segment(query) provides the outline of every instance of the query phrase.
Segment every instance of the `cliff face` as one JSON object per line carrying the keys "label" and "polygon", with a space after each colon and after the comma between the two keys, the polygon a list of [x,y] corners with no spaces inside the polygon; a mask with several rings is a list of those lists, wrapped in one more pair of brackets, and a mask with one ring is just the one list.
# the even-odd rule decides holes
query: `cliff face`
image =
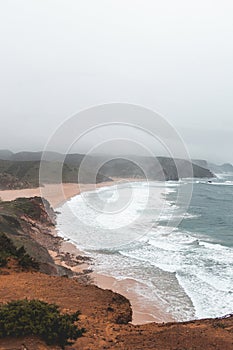
{"label": "cliff face", "polygon": [[180,178],[192,178],[190,177],[199,178],[211,178],[216,176],[207,168],[206,168],[194,163],[190,163],[189,161],[181,159],[177,159],[173,160],[172,158],[158,157],[159,162],[167,176],[167,180],[177,180]]}
{"label": "cliff face", "polygon": [[[71,274],[71,271],[56,265],[48,252],[48,249],[54,250],[58,249],[61,239],[52,235],[51,232],[54,228],[55,220],[55,215],[47,201],[44,201],[46,207],[46,210],[40,197],[36,197],[32,198],[19,198],[13,201],[7,202],[0,202],[0,232],[4,233],[7,237],[11,239],[13,243],[17,248],[24,247],[27,253],[39,263],[40,271],[48,274],[57,275],[62,275]],[[47,212],[47,211],[50,211],[50,217]]]}
{"label": "cliff face", "polygon": [[166,157],[157,157],[156,159],[152,158],[134,157],[131,161],[121,158],[112,160],[102,166],[100,170],[101,173],[107,176],[129,178],[145,178],[146,176],[151,180],[161,180],[165,181],[170,180],[176,181],[180,178],[210,178],[215,176],[209,169],[182,159],[174,159]]}

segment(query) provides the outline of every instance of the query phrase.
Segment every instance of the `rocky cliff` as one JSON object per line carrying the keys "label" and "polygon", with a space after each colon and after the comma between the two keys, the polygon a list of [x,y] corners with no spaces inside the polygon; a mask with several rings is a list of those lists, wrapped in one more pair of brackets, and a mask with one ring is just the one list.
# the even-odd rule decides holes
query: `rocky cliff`
{"label": "rocky cliff", "polygon": [[[53,235],[55,220],[55,215],[48,202],[44,200],[44,204],[40,197],[35,197],[31,198],[19,198],[13,201],[7,202],[0,201],[0,232],[4,233],[9,238],[18,249],[23,246],[28,254],[39,263],[39,268],[41,272],[54,275],[72,275],[71,271],[56,265],[48,252],[48,249],[54,250],[58,249],[61,239]],[[49,211],[51,215],[47,215]]]}
{"label": "rocky cliff", "polygon": [[106,163],[100,168],[100,172],[106,176],[114,177],[131,178],[147,178],[150,180],[161,180],[166,181],[171,180],[176,181],[181,178],[211,178],[215,176],[209,169],[182,159],[174,159],[166,157],[149,158],[147,157],[132,157],[132,160],[120,158],[112,160]]}

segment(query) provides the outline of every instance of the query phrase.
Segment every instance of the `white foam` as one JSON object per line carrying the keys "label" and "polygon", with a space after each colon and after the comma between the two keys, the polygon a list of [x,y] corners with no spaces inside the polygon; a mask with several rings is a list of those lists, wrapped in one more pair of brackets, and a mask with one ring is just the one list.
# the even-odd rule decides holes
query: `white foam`
{"label": "white foam", "polygon": [[195,313],[197,318],[218,317],[227,314],[232,311],[233,305],[233,294],[231,290],[225,292],[216,290],[216,287],[210,284],[206,281],[196,275],[185,275],[179,272],[178,271],[176,275],[180,284],[191,298],[195,308]]}
{"label": "white foam", "polygon": [[222,186],[233,186],[233,181],[225,181],[224,183],[220,182],[222,183],[218,182],[213,182],[209,183],[209,185]]}
{"label": "white foam", "polygon": [[[181,183],[169,183],[165,185],[158,183],[152,183],[151,187],[155,189],[151,202],[145,207],[145,193],[148,188],[148,183],[133,183],[134,199],[127,210],[114,217],[110,215],[96,215],[89,206],[85,205],[85,200],[90,194],[75,197],[67,204],[61,208],[62,215],[58,215],[58,226],[61,235],[71,238],[81,249],[91,246],[92,240],[98,240],[98,248],[105,248],[104,242],[114,243],[115,233],[121,237],[123,242],[127,243],[134,241],[121,249],[120,254],[109,252],[109,254],[100,253],[93,253],[96,258],[97,270],[111,275],[120,279],[133,278],[144,283],[144,287],[138,288],[137,292],[147,298],[156,301],[160,301],[165,306],[179,319],[188,319],[192,315],[192,307],[185,298],[184,290],[191,299],[195,307],[197,317],[215,317],[232,312],[233,306],[232,282],[233,278],[233,249],[209,241],[202,235],[197,233],[183,232],[170,226],[163,226],[159,224],[160,220],[169,220],[173,218],[185,217],[183,219],[190,219],[198,215],[180,213],[179,207],[166,200],[166,194],[175,190]],[[100,198],[109,205],[118,201],[122,194],[122,187],[118,186],[106,187],[98,190]],[[157,276],[156,285],[152,283],[157,267],[165,274]],[[71,211],[78,214],[82,220],[73,220]],[[135,220],[135,224],[129,231],[126,227],[128,222],[131,222]],[[112,227],[112,235],[102,229]],[[152,217],[157,226],[150,228]],[[228,180],[223,185],[232,186],[233,182]],[[146,236],[140,235],[148,227]],[[142,215],[143,220],[137,221],[136,219]],[[95,196],[95,190],[91,195]],[[182,318],[182,314],[187,315]]]}
{"label": "white foam", "polygon": [[123,254],[136,258],[142,261],[147,261],[165,271],[176,273],[179,282],[194,303],[196,311],[196,317],[216,317],[225,313],[232,312],[233,306],[233,296],[232,289],[233,271],[232,267],[233,263],[233,250],[218,244],[214,244],[198,240],[190,235],[179,232],[175,232],[167,235],[161,234],[154,238],[150,238],[147,242],[147,247],[128,252],[123,252]]}

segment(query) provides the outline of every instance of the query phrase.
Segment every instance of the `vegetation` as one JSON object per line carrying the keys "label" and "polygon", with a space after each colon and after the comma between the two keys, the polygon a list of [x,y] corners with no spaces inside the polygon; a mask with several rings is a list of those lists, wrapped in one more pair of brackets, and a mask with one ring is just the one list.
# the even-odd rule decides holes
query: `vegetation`
{"label": "vegetation", "polygon": [[[79,166],[83,157],[82,155],[74,155],[74,158],[72,160],[72,155],[64,160],[62,155],[60,155],[60,161],[46,161],[46,162],[38,160],[28,160],[34,155],[29,153],[29,154],[25,156],[26,161],[18,159],[17,161],[9,160],[0,160],[0,189],[20,189],[24,188],[37,187],[39,186],[39,171],[42,164],[46,171],[43,171],[43,175],[41,179],[42,183],[60,183],[61,181],[65,183],[77,183],[78,179],[78,172]],[[103,175],[97,174],[96,182],[109,181],[110,179]],[[83,180],[87,183],[91,180],[93,180],[93,176],[87,171]],[[58,175],[61,169],[62,170],[61,179]]]}
{"label": "vegetation", "polygon": [[9,256],[15,256],[17,251],[10,239],[3,233],[0,233],[0,267],[3,267],[7,265],[7,260]]}
{"label": "vegetation", "polygon": [[[40,208],[33,203],[33,201],[32,201],[27,198],[18,198],[16,199],[17,200],[4,202],[4,210],[13,211],[14,213],[21,212],[26,215],[27,215],[32,218],[36,218],[35,219],[39,218],[40,212]],[[41,199],[41,203],[43,203],[42,201]]]}
{"label": "vegetation", "polygon": [[30,255],[26,253],[24,246],[23,246],[17,250],[16,255],[18,259],[18,262],[21,267],[25,269],[31,269],[31,268],[35,270],[39,270],[39,266],[38,262],[35,261]]}
{"label": "vegetation", "polygon": [[6,257],[3,256],[5,255],[0,254],[0,267],[3,267],[7,265],[7,261]]}
{"label": "vegetation", "polygon": [[77,327],[74,322],[78,320],[79,312],[71,314],[61,314],[57,305],[43,302],[39,300],[30,300],[32,301],[27,300],[19,300],[7,303],[7,304],[0,306],[0,337],[19,337],[31,335],[38,336],[49,345],[59,345],[64,349],[65,345],[71,344],[70,341],[75,340],[82,335],[85,330]]}
{"label": "vegetation", "polygon": [[39,270],[39,264],[30,255],[26,253],[24,246],[23,246],[18,249],[14,246],[13,242],[3,233],[0,233],[0,267],[3,267],[7,265],[8,258],[11,257],[15,258],[18,262],[19,266],[20,266],[24,269],[30,269]]}
{"label": "vegetation", "polygon": [[4,256],[12,256],[16,255],[17,251],[16,247],[14,246],[12,242],[4,233],[0,233],[0,245],[1,253],[4,254],[6,255]]}

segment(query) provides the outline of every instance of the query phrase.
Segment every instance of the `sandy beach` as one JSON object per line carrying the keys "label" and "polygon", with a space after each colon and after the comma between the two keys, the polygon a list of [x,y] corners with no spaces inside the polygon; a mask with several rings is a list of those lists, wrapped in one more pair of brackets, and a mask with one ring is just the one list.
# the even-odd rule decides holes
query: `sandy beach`
{"label": "sandy beach", "polygon": [[116,181],[109,181],[111,182],[106,182],[95,184],[81,184],[81,185],[74,183],[54,184],[47,184],[42,187],[28,189],[14,190],[4,190],[0,191],[0,198],[4,201],[10,201],[20,197],[25,197],[27,198],[36,196],[40,196],[48,200],[51,206],[55,209],[60,206],[66,201],[82,192],[91,191],[101,187],[110,186],[116,184]]}
{"label": "sandy beach", "polygon": [[[134,291],[137,282],[132,279],[127,279],[119,281],[112,277],[93,272],[90,277],[96,285],[104,289],[109,289],[123,295],[130,300],[133,311],[133,324],[143,324],[151,322],[169,322],[175,320],[168,314],[166,314],[155,305],[145,303]],[[48,184],[43,187],[30,189],[16,190],[10,190],[0,191],[0,198],[4,201],[9,201],[21,197],[26,197],[41,196],[47,199],[52,207],[55,209],[60,206],[66,201],[82,192],[91,191],[101,187],[111,186],[118,183],[135,181],[135,179],[114,179],[114,181],[95,184],[84,184],[66,183],[62,185],[52,184]],[[61,260],[56,252],[48,251],[56,263],[69,268],[76,272],[80,273],[84,270],[90,268],[87,262],[77,266],[68,266],[65,262]],[[61,251],[64,255],[66,252],[74,256],[85,255],[85,253],[79,250],[76,246],[69,242],[64,241],[61,246]]]}

